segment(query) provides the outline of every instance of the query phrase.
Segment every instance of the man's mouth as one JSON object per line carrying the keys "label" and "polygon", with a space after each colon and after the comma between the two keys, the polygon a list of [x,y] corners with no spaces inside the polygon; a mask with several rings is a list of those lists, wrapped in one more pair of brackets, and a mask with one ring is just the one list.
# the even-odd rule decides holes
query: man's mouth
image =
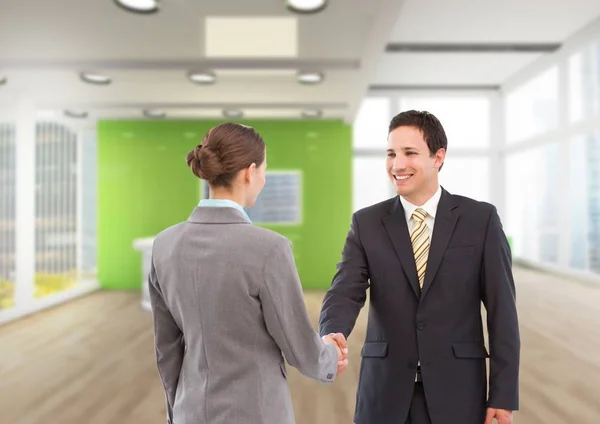
{"label": "man's mouth", "polygon": [[406,181],[411,178],[413,174],[403,174],[399,175],[393,175],[394,179],[399,182],[403,182]]}

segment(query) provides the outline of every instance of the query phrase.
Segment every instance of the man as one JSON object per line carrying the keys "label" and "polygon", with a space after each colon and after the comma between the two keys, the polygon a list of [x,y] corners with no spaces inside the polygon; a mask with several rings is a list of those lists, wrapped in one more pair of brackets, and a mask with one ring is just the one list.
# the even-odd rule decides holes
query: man
{"label": "man", "polygon": [[[494,418],[501,424],[512,423],[512,411],[518,410],[518,378],[520,342],[510,250],[496,208],[490,204],[451,194],[439,186],[438,173],[444,164],[447,141],[442,125],[433,115],[426,112],[408,111],[393,117],[389,127],[387,158],[387,172],[399,196],[355,212],[337,272],[323,302],[320,320],[321,335],[341,332],[347,339],[366,300],[366,291],[370,287],[370,304],[366,337],[361,353],[362,358],[354,421],[358,424],[491,424]],[[486,351],[481,313],[481,301],[486,306],[490,353]],[[489,395],[487,400],[486,357],[490,357]]]}

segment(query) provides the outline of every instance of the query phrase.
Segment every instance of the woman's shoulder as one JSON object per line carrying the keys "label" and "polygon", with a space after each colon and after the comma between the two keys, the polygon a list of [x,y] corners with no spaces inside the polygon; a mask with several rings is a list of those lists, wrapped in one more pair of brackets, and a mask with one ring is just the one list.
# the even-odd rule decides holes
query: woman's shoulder
{"label": "woman's shoulder", "polygon": [[269,229],[252,225],[245,225],[243,230],[250,242],[259,249],[269,250],[276,247],[284,247],[290,243],[289,239],[277,232]]}

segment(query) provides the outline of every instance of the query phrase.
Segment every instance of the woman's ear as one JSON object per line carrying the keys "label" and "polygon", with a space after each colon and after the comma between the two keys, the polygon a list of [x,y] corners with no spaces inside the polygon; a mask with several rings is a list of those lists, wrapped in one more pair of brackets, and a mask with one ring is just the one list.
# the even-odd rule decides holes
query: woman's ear
{"label": "woman's ear", "polygon": [[250,183],[251,182],[253,177],[256,170],[256,165],[257,164],[253,163],[247,168],[246,169],[245,174],[245,178],[246,182]]}

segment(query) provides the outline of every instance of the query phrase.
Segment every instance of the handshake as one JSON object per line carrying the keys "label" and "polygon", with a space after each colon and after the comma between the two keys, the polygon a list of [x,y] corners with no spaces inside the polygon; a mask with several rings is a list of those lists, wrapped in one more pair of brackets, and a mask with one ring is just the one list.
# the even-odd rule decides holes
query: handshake
{"label": "handshake", "polygon": [[338,376],[346,370],[348,363],[347,354],[348,352],[347,341],[345,337],[342,333],[330,333],[330,334],[323,336],[322,339],[325,343],[335,345],[337,350],[338,356],[338,365],[337,374]]}

